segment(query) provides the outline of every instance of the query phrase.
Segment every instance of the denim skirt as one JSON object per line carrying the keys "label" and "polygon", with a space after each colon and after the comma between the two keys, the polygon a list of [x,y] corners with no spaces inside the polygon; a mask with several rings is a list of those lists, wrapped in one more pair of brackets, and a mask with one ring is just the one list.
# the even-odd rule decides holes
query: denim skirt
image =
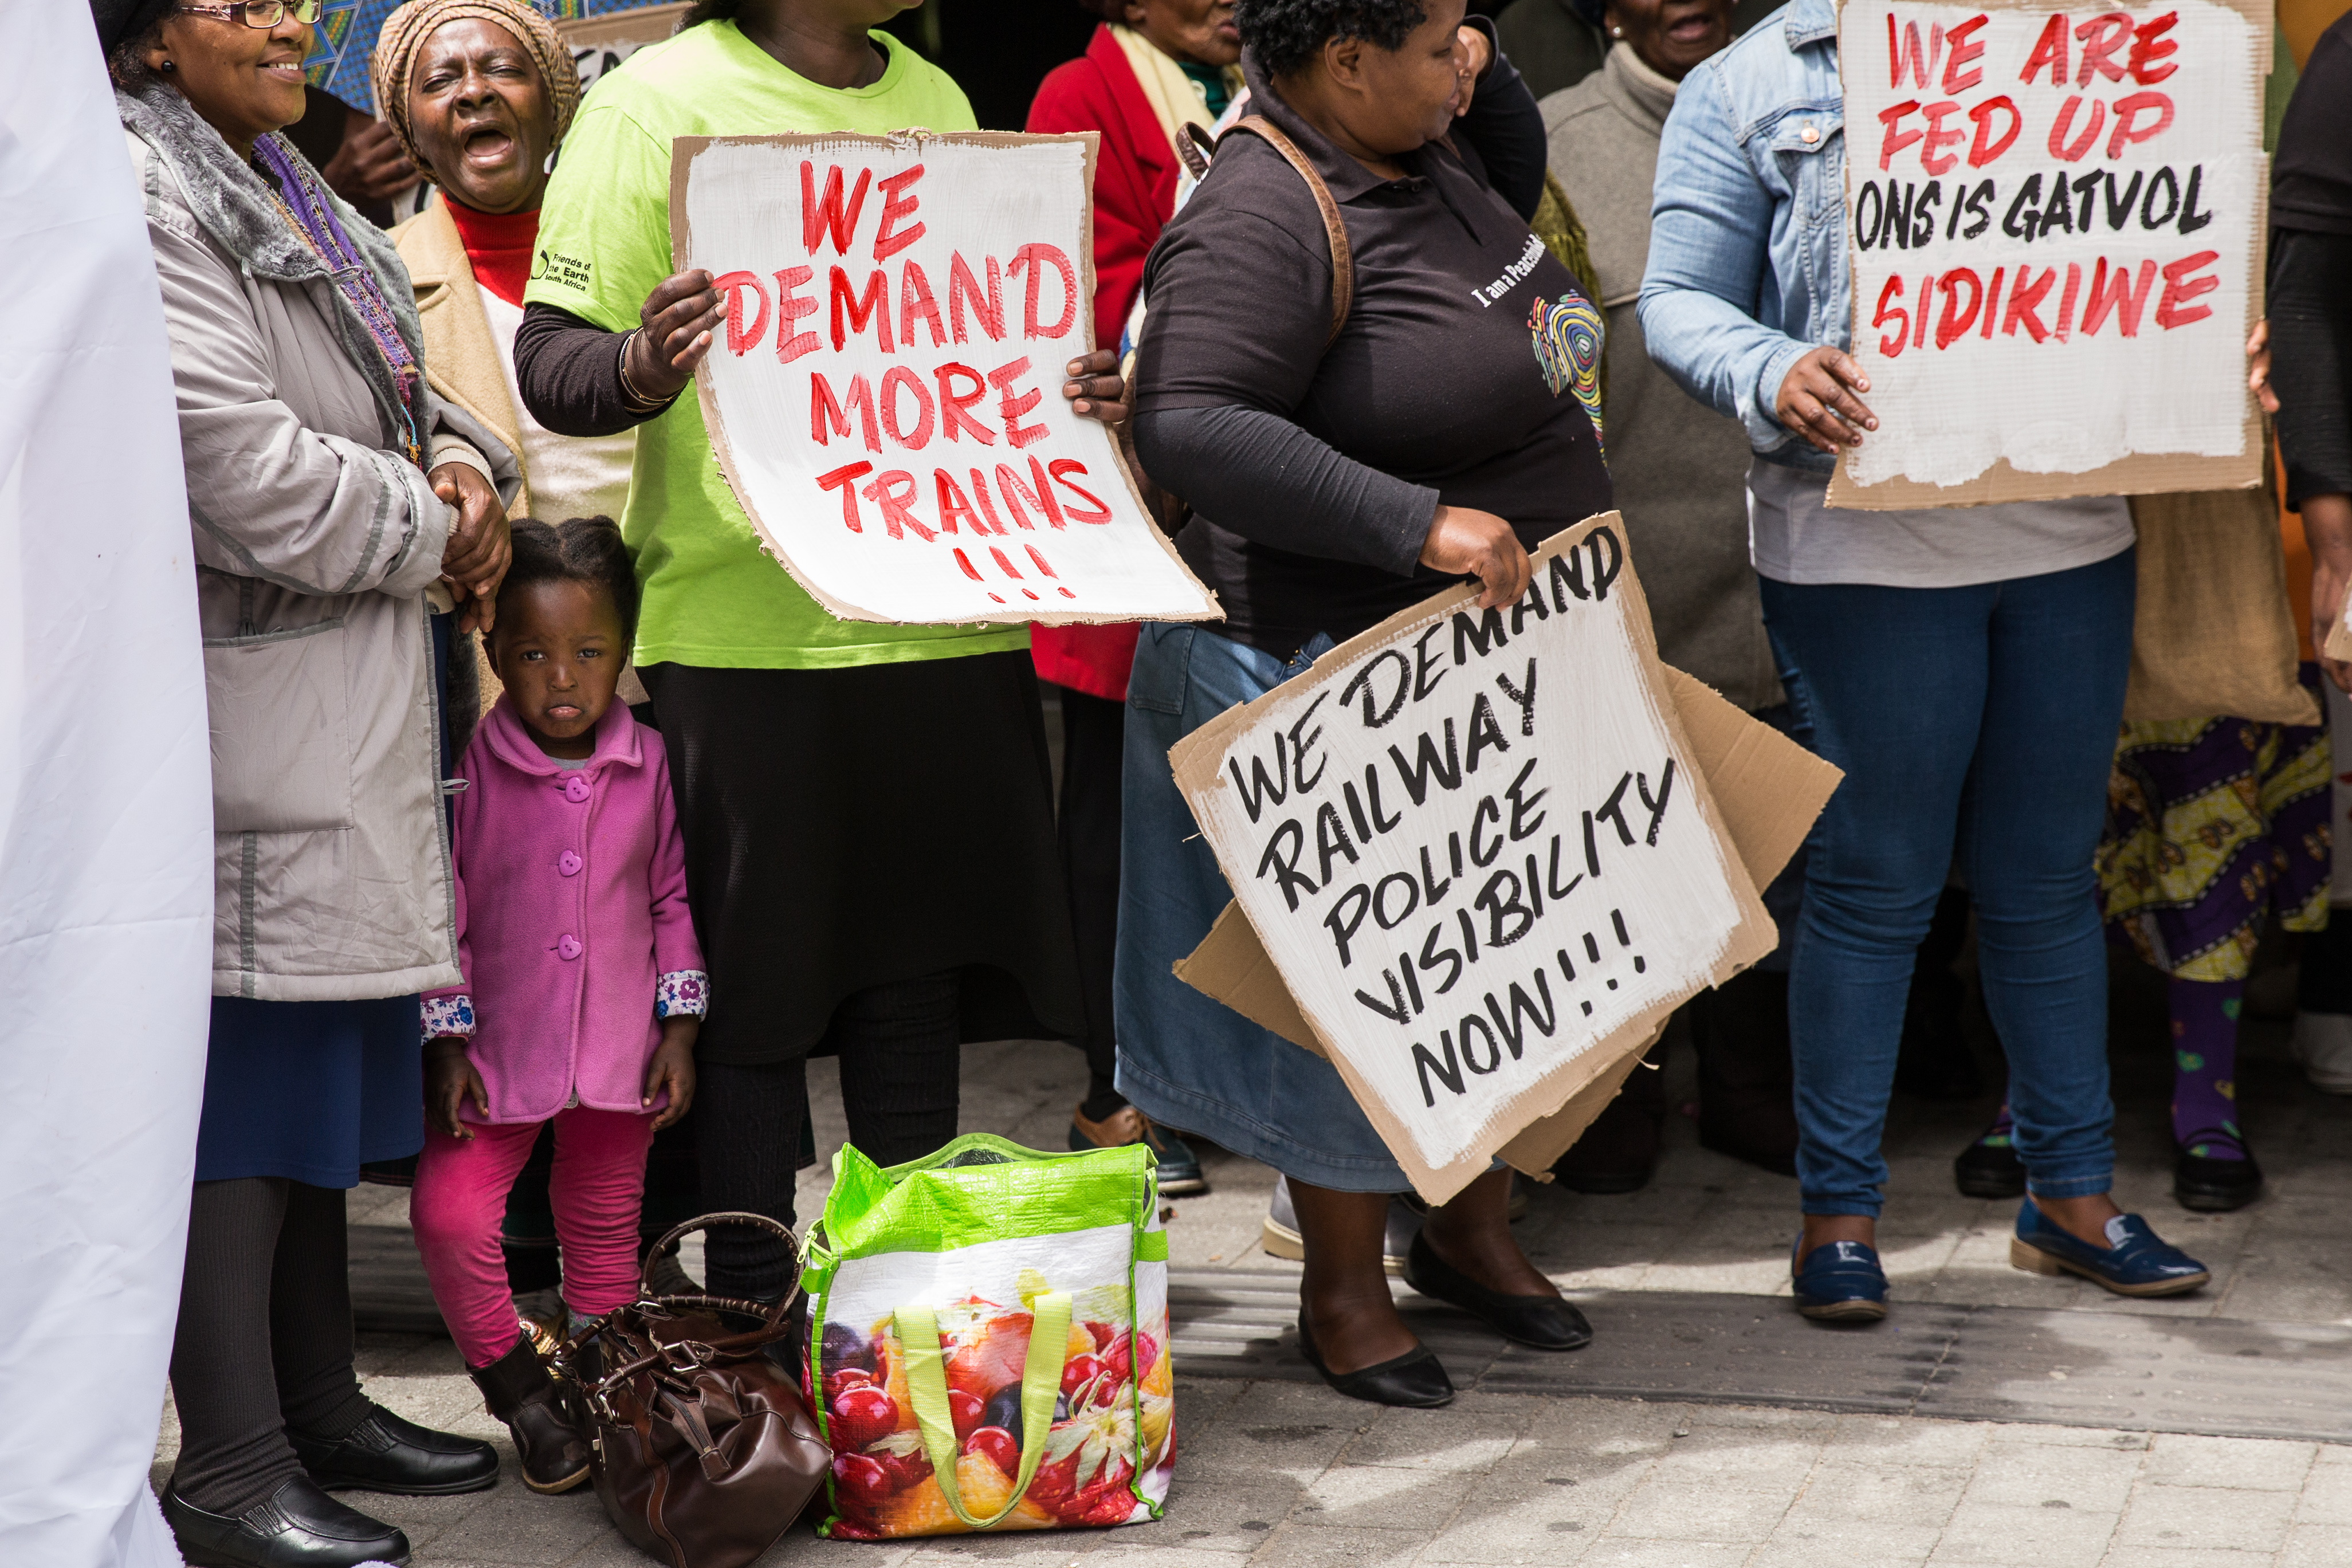
{"label": "denim skirt", "polygon": [[1305,671],[1332,643],[1321,635],[1287,662],[1191,624],[1154,623],[1142,627],[1129,687],[1123,778],[1120,903],[1114,985],[1119,1092],[1152,1119],[1272,1166],[1287,1176],[1338,1191],[1406,1191],[1408,1181],[1331,1063],[1265,1030],[1174,977],[1170,967],[1194,950],[1231,898],[1230,889],[1174,780],[1167,753],[1180,739],[1231,707],[1252,700]]}

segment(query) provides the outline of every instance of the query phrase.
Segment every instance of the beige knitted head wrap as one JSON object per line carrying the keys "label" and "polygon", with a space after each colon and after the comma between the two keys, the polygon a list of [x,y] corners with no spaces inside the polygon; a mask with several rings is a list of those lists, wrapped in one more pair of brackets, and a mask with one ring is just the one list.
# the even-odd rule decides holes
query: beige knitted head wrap
{"label": "beige knitted head wrap", "polygon": [[415,57],[426,39],[449,21],[472,18],[489,21],[511,33],[538,65],[552,110],[554,143],[561,144],[582,97],[577,72],[571,53],[551,23],[524,0],[410,0],[392,12],[383,25],[371,60],[372,81],[379,116],[394,128],[410,159],[421,167],[425,164],[411,131],[408,91]]}

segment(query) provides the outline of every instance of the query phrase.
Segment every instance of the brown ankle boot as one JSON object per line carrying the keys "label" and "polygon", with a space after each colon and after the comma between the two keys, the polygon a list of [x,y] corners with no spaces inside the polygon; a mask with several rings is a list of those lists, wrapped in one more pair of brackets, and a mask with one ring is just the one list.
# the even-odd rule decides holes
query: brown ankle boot
{"label": "brown ankle boot", "polygon": [[496,1362],[471,1373],[491,1415],[507,1425],[518,1451],[525,1484],[532,1490],[545,1494],[560,1493],[577,1486],[589,1476],[590,1437],[562,1386],[551,1378],[546,1363],[526,1336]]}

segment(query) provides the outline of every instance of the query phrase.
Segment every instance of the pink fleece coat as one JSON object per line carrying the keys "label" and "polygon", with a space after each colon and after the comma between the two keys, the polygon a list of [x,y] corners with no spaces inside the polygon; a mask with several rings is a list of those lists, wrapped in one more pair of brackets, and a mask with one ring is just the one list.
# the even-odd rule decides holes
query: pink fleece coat
{"label": "pink fleece coat", "polygon": [[640,1112],[645,1072],[662,1032],[655,1010],[657,977],[703,968],[688,906],[683,852],[662,744],[616,700],[596,727],[594,752],[583,769],[566,770],[540,751],[504,695],[482,722],[457,772],[468,787],[456,797],[454,845],[459,961],[467,986],[427,994],[425,1000],[470,995],[476,1022],[467,1051],[488,1090],[488,1118],[465,1102],[461,1117],[494,1123],[542,1121],[573,1103],[600,1110]]}

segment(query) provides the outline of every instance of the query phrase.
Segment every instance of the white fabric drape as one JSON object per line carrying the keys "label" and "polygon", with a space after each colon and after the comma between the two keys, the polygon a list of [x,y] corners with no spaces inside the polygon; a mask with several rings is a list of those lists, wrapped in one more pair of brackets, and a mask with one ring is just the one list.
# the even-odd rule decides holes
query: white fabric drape
{"label": "white fabric drape", "polygon": [[34,4],[0,3],[0,1563],[34,1568],[142,1568],[181,1562],[147,1488],[178,1296],[207,1028],[212,899],[209,746],[191,548],[165,327],[142,211],[89,11],[77,0]]}

